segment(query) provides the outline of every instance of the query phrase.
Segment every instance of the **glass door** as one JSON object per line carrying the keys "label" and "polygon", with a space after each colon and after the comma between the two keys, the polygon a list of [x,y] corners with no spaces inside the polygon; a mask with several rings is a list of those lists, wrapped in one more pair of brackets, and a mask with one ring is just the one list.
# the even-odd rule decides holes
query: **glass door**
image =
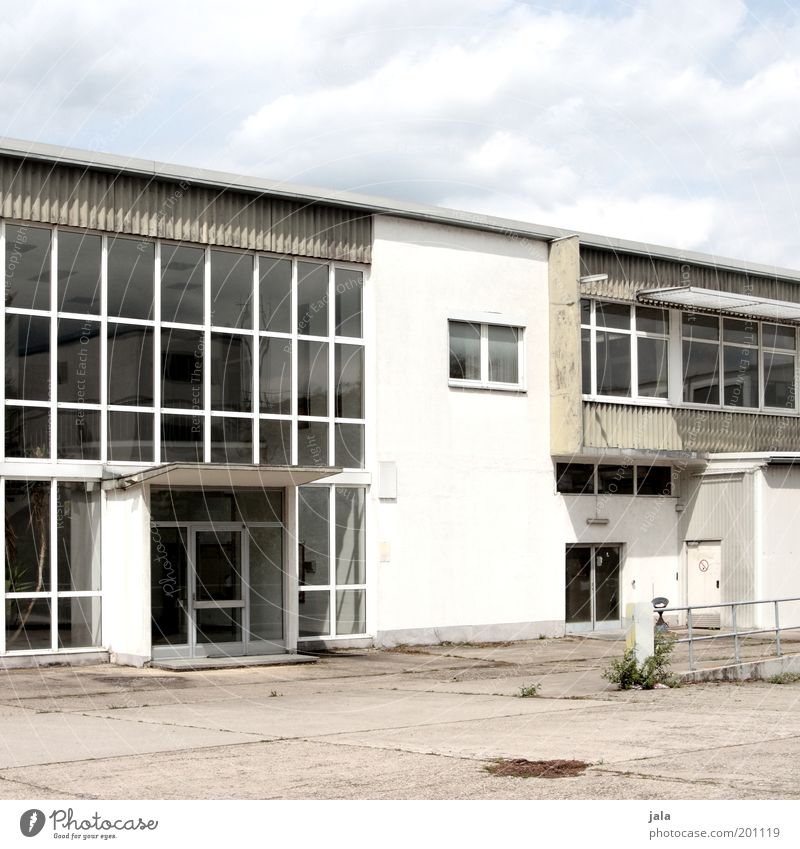
{"label": "glass door", "polygon": [[565,580],[566,586],[566,622],[569,630],[574,632],[588,630],[613,629],[621,627],[620,608],[620,546],[567,546]]}
{"label": "glass door", "polygon": [[244,654],[245,648],[244,642],[245,586],[242,526],[226,526],[218,523],[212,528],[194,529],[191,557],[194,566],[193,599],[195,656],[213,657]]}

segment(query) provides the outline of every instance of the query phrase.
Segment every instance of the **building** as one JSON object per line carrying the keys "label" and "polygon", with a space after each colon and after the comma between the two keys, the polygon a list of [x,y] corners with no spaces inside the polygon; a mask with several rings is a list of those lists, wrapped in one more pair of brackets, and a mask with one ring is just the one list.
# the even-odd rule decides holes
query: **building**
{"label": "building", "polygon": [[0,144],[0,242],[6,289],[3,333],[5,438],[0,469],[6,553],[1,651],[5,665],[47,661],[144,663],[185,658],[303,652],[321,647],[521,638],[619,626],[624,605],[662,594],[678,604],[800,595],[793,519],[800,508],[800,418],[796,392],[800,273],[476,215],[4,139]]}

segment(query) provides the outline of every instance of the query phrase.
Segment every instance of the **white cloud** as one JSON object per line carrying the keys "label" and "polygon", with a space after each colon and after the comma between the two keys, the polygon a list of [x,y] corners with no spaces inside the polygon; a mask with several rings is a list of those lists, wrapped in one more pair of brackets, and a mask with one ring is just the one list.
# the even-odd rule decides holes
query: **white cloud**
{"label": "white cloud", "polygon": [[794,188],[800,179],[800,22],[791,7],[715,0],[649,0],[643,3],[527,4],[518,0],[410,0],[404,3],[346,0],[335,3],[227,2],[223,10],[211,2],[95,3],[33,3],[0,23],[0,133],[68,144],[87,144],[121,152],[444,204],[612,235],[800,266]]}

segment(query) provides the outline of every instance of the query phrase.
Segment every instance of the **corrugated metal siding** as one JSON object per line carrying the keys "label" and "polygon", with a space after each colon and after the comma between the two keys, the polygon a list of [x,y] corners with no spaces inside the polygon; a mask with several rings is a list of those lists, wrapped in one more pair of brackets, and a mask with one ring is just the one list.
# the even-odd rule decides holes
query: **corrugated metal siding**
{"label": "corrugated metal siding", "polygon": [[583,402],[583,429],[585,446],[594,448],[668,450],[717,453],[741,451],[796,451],[800,442],[800,417],[788,417],[739,413],[716,410],[699,410],[591,402]]}
{"label": "corrugated metal siding", "polygon": [[581,247],[581,276],[608,274],[608,280],[581,283],[581,295],[604,297],[634,301],[638,291],[651,288],[687,285],[800,303],[800,285],[792,281],[734,272],[712,266],[695,265],[654,258],[643,255],[623,254],[608,250]]}
{"label": "corrugated metal siding", "polygon": [[365,263],[371,260],[372,216],[321,204],[311,205],[267,196],[105,172],[0,156],[0,216],[10,218],[100,230],[313,257]]}
{"label": "corrugated metal siding", "polygon": [[[685,492],[685,507],[679,522],[681,540],[721,540],[722,574],[720,587],[722,601],[753,600],[755,596],[755,481],[753,473],[725,476],[710,475],[697,477],[684,473],[681,492]],[[737,611],[737,624],[749,626],[753,620],[753,610],[741,609]],[[728,626],[730,613],[723,610],[722,625]]]}

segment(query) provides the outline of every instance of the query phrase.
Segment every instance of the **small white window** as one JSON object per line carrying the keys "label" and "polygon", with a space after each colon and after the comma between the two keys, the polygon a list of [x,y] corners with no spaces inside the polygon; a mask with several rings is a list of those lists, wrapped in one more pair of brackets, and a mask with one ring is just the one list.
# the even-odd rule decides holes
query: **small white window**
{"label": "small white window", "polygon": [[450,320],[449,325],[449,376],[451,385],[487,388],[521,388],[523,383],[522,328],[510,325]]}

